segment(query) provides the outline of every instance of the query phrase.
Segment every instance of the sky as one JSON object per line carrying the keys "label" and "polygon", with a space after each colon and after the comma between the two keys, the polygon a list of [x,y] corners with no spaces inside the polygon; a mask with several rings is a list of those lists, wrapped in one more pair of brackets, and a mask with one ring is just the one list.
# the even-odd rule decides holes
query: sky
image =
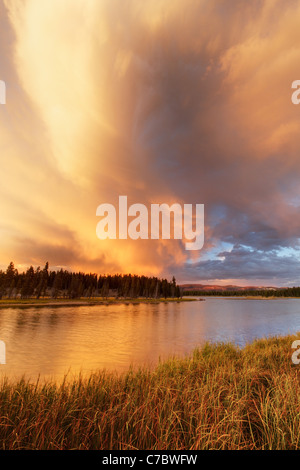
{"label": "sky", "polygon": [[[187,283],[286,286],[300,285],[300,107],[291,103],[292,82],[300,78],[300,0],[142,0],[4,0],[0,0],[0,79],[6,83],[6,105],[0,105],[0,269],[5,269],[11,260],[20,271],[31,265],[43,267],[47,260],[52,269],[60,268],[101,273],[132,273],[171,278],[174,274],[178,283]],[[127,195],[129,204],[140,203],[149,206],[153,203],[205,204],[204,245],[200,251],[187,251],[182,240],[98,240],[96,209],[102,203],[118,204],[119,195]]]}

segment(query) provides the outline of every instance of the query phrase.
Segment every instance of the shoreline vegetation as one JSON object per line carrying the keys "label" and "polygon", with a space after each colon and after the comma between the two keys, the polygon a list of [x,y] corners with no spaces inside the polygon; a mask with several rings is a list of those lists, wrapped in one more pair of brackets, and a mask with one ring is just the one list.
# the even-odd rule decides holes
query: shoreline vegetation
{"label": "shoreline vegetation", "polygon": [[224,290],[219,290],[215,289],[209,290],[183,290],[183,295],[186,296],[225,297],[240,297],[257,299],[258,298],[264,299],[287,298],[300,298],[300,287],[293,287],[289,288],[271,288],[249,289],[230,290],[232,289]]}
{"label": "shoreline vegetation", "polygon": [[114,299],[118,301],[149,299],[158,301],[162,299],[180,299],[183,293],[177,284],[174,275],[171,281],[154,277],[133,275],[129,274],[99,275],[95,273],[71,272],[67,270],[61,269],[54,271],[49,270],[49,264],[47,261],[43,269],[31,266],[24,272],[20,273],[15,267],[12,261],[5,271],[0,270],[0,300],[13,301],[18,301],[23,304],[25,300],[38,301],[39,304],[46,299],[51,302],[71,300],[78,302],[86,301],[91,302],[96,300],[110,302]]}
{"label": "shoreline vegetation", "polygon": [[81,298],[74,300],[59,298],[54,300],[50,298],[36,299],[37,298],[19,299],[0,299],[0,308],[9,308],[14,307],[18,308],[35,307],[72,307],[104,305],[111,305],[124,304],[128,305],[149,304],[154,304],[174,302],[177,303],[194,301],[203,299],[187,298],[172,298],[174,297],[166,298],[117,298],[113,297],[101,298]]}
{"label": "shoreline vegetation", "polygon": [[291,344],[300,335],[291,335],[257,340],[241,348],[229,343],[212,344],[208,343],[182,358],[172,358],[160,362],[154,369],[145,367],[119,374],[100,370],[85,377],[79,375],[60,384],[50,381],[32,383],[23,378],[13,382],[6,377],[0,377],[0,448],[4,450],[102,450],[300,450],[300,366],[293,364],[291,358]]}

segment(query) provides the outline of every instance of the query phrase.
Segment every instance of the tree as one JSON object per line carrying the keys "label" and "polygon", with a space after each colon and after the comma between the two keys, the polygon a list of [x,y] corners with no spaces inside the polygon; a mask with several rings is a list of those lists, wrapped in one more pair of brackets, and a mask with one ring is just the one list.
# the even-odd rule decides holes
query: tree
{"label": "tree", "polygon": [[173,276],[172,280],[171,289],[171,296],[174,297],[175,297],[176,287],[176,280],[174,276]]}
{"label": "tree", "polygon": [[103,283],[101,291],[101,295],[102,297],[107,299],[109,292],[109,283],[107,278],[106,278]]}
{"label": "tree", "polygon": [[35,275],[33,266],[29,266],[31,267],[27,270],[25,277],[25,281],[22,287],[21,292],[21,297],[24,298],[28,298],[32,296],[34,292],[35,284],[34,286]]}

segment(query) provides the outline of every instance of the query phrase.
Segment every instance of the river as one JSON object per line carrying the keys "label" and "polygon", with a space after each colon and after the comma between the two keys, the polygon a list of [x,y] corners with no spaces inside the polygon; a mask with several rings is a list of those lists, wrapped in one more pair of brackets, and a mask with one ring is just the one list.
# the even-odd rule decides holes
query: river
{"label": "river", "polygon": [[84,374],[103,368],[120,372],[127,370],[130,365],[137,366],[145,365],[154,366],[160,360],[172,356],[183,356],[207,341],[215,342],[230,341],[242,346],[256,338],[300,332],[300,299],[277,299],[273,300],[226,298],[208,298],[204,301],[177,302],[148,304],[121,304],[92,306],[25,308],[0,308],[0,340],[4,341],[6,349],[6,364],[0,364],[0,375],[15,379],[25,374],[27,378],[36,380],[37,376],[59,380],[68,372],[70,378],[80,372]]}

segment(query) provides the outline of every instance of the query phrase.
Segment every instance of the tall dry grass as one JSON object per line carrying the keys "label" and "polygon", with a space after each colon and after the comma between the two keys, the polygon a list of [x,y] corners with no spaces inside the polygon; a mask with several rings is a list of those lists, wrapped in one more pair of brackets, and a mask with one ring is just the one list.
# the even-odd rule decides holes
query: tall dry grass
{"label": "tall dry grass", "polygon": [[181,359],[175,358],[161,363],[153,370],[148,369],[130,370],[122,376],[100,371],[85,378],[81,377],[58,384],[51,382],[33,384],[23,378],[15,384],[4,378],[0,387],[0,449],[96,449],[117,450],[140,449],[146,450],[229,449],[300,449],[300,367],[291,362],[291,345],[296,336],[255,341],[241,350],[230,344],[207,345],[195,350],[191,356]]}

